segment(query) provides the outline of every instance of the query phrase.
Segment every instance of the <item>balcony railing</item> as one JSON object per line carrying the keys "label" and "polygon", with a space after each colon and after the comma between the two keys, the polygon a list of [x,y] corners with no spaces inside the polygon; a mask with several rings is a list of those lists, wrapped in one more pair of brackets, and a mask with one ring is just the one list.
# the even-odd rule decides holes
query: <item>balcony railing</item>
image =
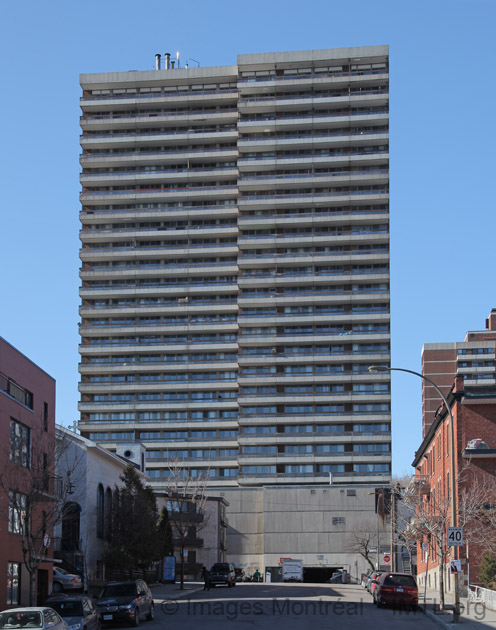
{"label": "balcony railing", "polygon": [[32,489],[38,496],[38,500],[49,502],[58,499],[62,499],[64,491],[64,484],[61,477],[42,474],[38,476],[34,476],[33,480]]}
{"label": "balcony railing", "polygon": [[411,478],[408,490],[411,492],[418,492],[421,494],[429,494],[431,490],[430,486],[429,475],[415,475]]}

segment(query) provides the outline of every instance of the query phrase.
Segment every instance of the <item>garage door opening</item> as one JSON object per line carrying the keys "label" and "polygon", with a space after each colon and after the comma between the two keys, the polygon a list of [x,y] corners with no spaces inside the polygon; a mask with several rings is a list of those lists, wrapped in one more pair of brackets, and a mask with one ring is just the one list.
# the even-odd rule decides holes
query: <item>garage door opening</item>
{"label": "garage door opening", "polygon": [[303,567],[303,582],[308,583],[323,583],[328,582],[332,575],[336,572],[343,571],[343,567]]}

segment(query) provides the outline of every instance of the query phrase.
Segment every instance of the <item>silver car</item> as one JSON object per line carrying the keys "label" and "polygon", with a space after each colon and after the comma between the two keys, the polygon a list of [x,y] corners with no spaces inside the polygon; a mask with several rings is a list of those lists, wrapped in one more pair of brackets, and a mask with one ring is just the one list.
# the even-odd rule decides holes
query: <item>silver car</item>
{"label": "silver car", "polygon": [[60,594],[50,598],[46,601],[46,605],[52,607],[66,621],[70,630],[100,630],[101,626],[99,612],[93,600],[89,595],[83,594]]}
{"label": "silver car", "polygon": [[6,610],[0,612],[0,630],[14,630],[29,629],[48,630],[68,630],[68,626],[65,620],[63,620],[57,612],[51,608],[47,607],[25,607]]}
{"label": "silver car", "polygon": [[54,567],[53,572],[52,593],[59,593],[63,591],[74,590],[78,590],[82,589],[82,582],[79,575],[69,573],[64,569],[60,567]]}

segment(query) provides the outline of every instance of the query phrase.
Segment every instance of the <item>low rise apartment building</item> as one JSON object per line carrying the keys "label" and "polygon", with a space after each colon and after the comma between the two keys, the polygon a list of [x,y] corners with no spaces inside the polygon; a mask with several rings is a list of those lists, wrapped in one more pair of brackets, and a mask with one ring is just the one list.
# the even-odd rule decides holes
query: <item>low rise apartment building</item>
{"label": "low rise apartment building", "polygon": [[[452,526],[451,517],[451,458],[454,453],[457,524],[464,527],[464,544],[459,549],[463,579],[462,584],[480,584],[478,577],[481,561],[486,548],[477,529],[481,514],[491,505],[491,495],[495,496],[496,446],[496,386],[492,384],[485,386],[476,386],[471,383],[472,379],[458,375],[447,398],[454,424],[454,449],[451,448],[450,415],[445,406],[436,414],[412,464],[416,470],[413,486],[419,494],[422,516],[431,519],[439,519],[440,527]],[[425,535],[418,547],[418,575],[421,586],[426,583],[429,588],[438,588],[440,571],[444,571],[444,583],[446,591],[454,591],[454,582],[449,567],[449,557],[445,559],[444,567],[439,565],[433,536]]]}
{"label": "low rise apartment building", "polygon": [[30,576],[23,560],[22,542],[26,542],[26,524],[29,519],[29,541],[33,548],[33,559],[35,598],[38,602],[43,602],[51,589],[52,573],[51,520],[54,502],[59,486],[53,470],[53,458],[55,423],[55,380],[43,370],[0,336],[0,553],[0,567],[3,577],[0,581],[0,609],[30,604]]}

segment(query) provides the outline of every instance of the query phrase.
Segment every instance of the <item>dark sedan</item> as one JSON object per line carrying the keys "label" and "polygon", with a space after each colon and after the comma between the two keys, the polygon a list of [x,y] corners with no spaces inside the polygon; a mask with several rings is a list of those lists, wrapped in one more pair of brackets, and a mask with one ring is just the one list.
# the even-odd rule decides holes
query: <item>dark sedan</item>
{"label": "dark sedan", "polygon": [[407,607],[415,607],[418,603],[418,588],[415,580],[412,575],[401,573],[395,573],[385,572],[380,577],[373,595],[374,601],[378,607],[389,604],[401,605]]}
{"label": "dark sedan", "polygon": [[95,597],[100,614],[102,624],[118,622],[126,622],[133,626],[138,626],[143,616],[148,620],[153,620],[154,616],[154,603],[150,589],[143,580],[134,580],[136,581],[110,583],[104,587],[100,593]]}

